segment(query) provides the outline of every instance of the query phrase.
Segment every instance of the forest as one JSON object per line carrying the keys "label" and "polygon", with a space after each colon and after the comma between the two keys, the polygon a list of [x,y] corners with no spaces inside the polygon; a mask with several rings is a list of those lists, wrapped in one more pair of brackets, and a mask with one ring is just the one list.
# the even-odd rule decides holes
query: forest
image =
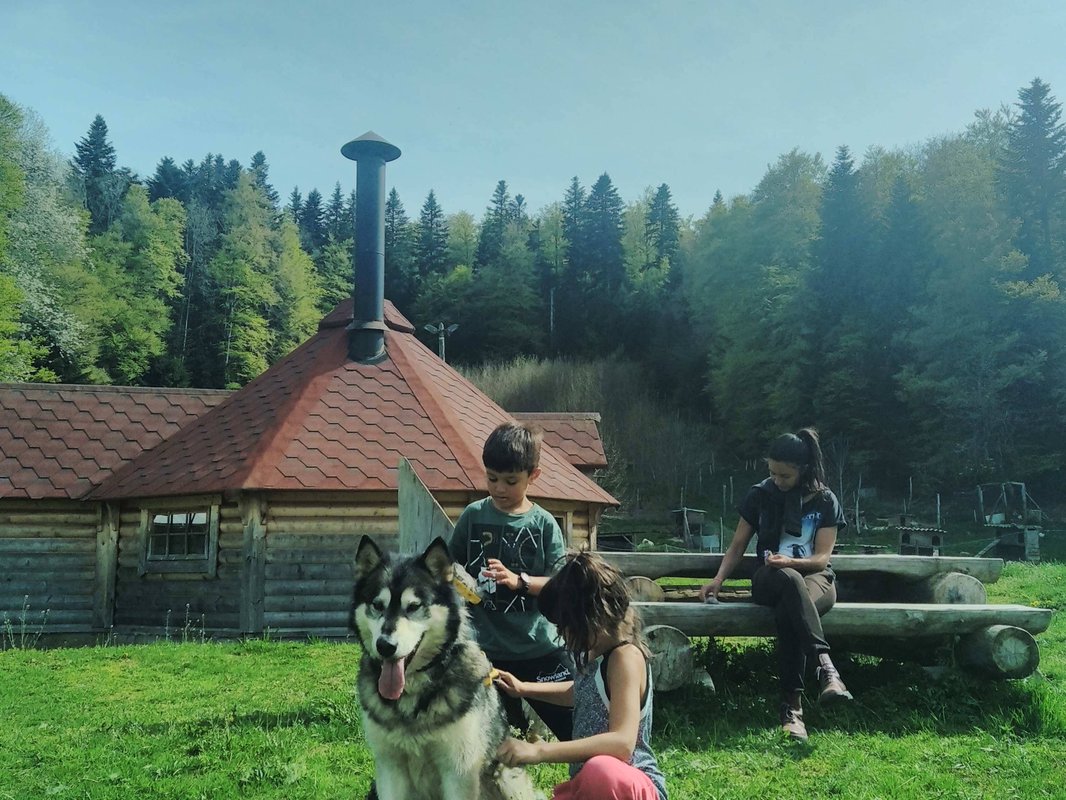
{"label": "forest", "polygon": [[[392,189],[386,204],[386,294],[434,349],[438,339],[424,325],[458,325],[447,339],[447,360],[471,371],[508,363],[625,363],[639,374],[648,392],[718,451],[754,459],[773,434],[813,423],[835,459],[871,483],[900,484],[917,475],[926,487],[957,487],[1000,478],[1051,484],[1061,478],[1066,429],[1066,134],[1051,87],[1037,77],[997,110],[977,110],[966,129],[901,149],[871,148],[859,156],[841,144],[831,160],[796,149],[778,156],[752,191],[728,199],[709,187],[707,211],[697,218],[681,217],[665,182],[626,203],[607,173],[560,187],[560,200],[536,211],[503,179],[480,212],[441,209],[432,189],[414,214]],[[181,162],[165,154],[150,177],[122,167],[101,114],[67,155],[53,149],[45,120],[0,95],[0,380],[212,388],[242,386],[313,333],[320,317],[352,292],[354,192],[292,189],[284,199],[271,184],[265,153],[254,153],[246,165],[217,153]]]}

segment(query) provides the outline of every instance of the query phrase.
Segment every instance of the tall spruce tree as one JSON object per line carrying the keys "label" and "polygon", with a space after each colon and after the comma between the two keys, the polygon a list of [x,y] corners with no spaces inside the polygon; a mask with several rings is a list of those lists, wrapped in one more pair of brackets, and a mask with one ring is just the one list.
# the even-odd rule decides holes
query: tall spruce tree
{"label": "tall spruce tree", "polygon": [[513,217],[513,207],[506,181],[500,180],[495,188],[491,202],[482,221],[478,245],[476,266],[479,268],[491,263],[498,258],[502,249],[505,230],[507,224]]}
{"label": "tall spruce tree", "polygon": [[416,248],[416,260],[420,276],[424,278],[428,275],[443,275],[447,269],[448,253],[448,228],[443,212],[436,199],[434,191],[431,189],[420,211]]}
{"label": "tall spruce tree", "polygon": [[414,259],[414,245],[410,222],[401,199],[396,189],[392,187],[386,200],[385,209],[385,273],[384,277],[385,295],[391,301],[403,312],[409,311],[419,289],[419,278]]}
{"label": "tall spruce tree", "polygon": [[131,176],[128,171],[117,170],[116,152],[108,137],[108,129],[104,118],[98,114],[94,119],[85,137],[76,143],[76,154],[71,164],[76,185],[90,215],[90,234],[98,234],[107,229],[120,211],[122,200],[131,181]]}
{"label": "tall spruce tree", "polygon": [[1062,269],[1062,225],[1066,215],[1066,129],[1060,121],[1062,107],[1051,94],[1050,86],[1035,77],[1030,85],[1019,91],[1018,115],[1010,126],[1007,147],[1001,159],[999,177],[1011,214],[1020,222],[1014,244],[1030,259],[1026,277],[1031,278]]}
{"label": "tall spruce tree", "polygon": [[655,253],[655,264],[650,266],[656,266],[672,262],[678,252],[680,241],[680,219],[678,211],[673,203],[669,186],[664,182],[658,188],[649,206],[646,218],[646,235]]}

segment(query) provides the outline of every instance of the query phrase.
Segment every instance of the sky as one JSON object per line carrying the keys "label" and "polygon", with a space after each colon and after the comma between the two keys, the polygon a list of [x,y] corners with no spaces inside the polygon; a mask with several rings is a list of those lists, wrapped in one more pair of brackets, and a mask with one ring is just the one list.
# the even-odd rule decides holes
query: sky
{"label": "sky", "polygon": [[273,185],[282,197],[316,188],[328,199],[337,181],[346,195],[355,186],[355,165],[339,154],[342,144],[371,130],[402,149],[402,157],[387,166],[386,185],[397,190],[412,219],[432,189],[446,215],[465,210],[481,217],[500,179],[534,211],[561,200],[573,176],[588,188],[606,171],[626,204],[666,182],[682,216],[702,217],[718,189],[727,198],[750,192],[777,158],[795,148],[831,159],[841,144],[860,157],[869,147],[906,148],[965,129],[977,110],[1015,104],[1019,90],[1040,76],[1060,101],[1066,98],[1066,4],[1060,0],[677,0],[671,2],[616,0],[376,0],[180,0],[0,0],[0,94],[41,116],[58,151],[69,157],[97,113],[105,118],[119,163],[147,178],[165,155],[181,163],[214,152],[247,165],[256,150],[265,152]]}

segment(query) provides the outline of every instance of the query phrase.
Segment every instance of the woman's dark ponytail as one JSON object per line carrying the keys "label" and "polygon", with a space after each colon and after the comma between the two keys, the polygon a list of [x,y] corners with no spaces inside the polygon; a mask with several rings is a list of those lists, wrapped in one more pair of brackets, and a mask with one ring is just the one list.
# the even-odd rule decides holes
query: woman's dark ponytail
{"label": "woman's dark ponytail", "polygon": [[798,467],[801,473],[800,486],[805,493],[811,493],[824,489],[827,484],[823,457],[817,432],[814,428],[806,427],[793,434],[789,433],[781,435],[771,442],[766,458]]}

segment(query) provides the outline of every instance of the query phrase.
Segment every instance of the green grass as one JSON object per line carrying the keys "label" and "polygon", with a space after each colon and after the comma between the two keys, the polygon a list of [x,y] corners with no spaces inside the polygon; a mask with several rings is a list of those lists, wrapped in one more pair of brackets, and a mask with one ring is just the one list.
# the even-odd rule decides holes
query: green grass
{"label": "green grass", "polygon": [[[359,650],[352,644],[253,642],[215,644],[178,643],[53,650],[11,649],[0,653],[0,798],[89,798],[99,800],[138,798],[363,798],[374,768],[362,736],[352,688]],[[791,744],[777,732],[772,649],[766,641],[730,640],[697,643],[701,661],[713,676],[717,693],[698,686],[656,696],[655,744],[674,800],[730,800],[804,797],[875,798],[1066,798],[1063,764],[1066,743],[1066,564],[1008,564],[1000,581],[988,587],[992,602],[1019,602],[1058,609],[1049,630],[1038,636],[1042,661],[1039,673],[1021,681],[986,681],[950,671],[936,680],[917,666],[857,656],[839,664],[857,700],[849,706],[830,710],[807,704],[808,745]],[[544,791],[566,775],[563,765],[535,767],[535,780]]]}

